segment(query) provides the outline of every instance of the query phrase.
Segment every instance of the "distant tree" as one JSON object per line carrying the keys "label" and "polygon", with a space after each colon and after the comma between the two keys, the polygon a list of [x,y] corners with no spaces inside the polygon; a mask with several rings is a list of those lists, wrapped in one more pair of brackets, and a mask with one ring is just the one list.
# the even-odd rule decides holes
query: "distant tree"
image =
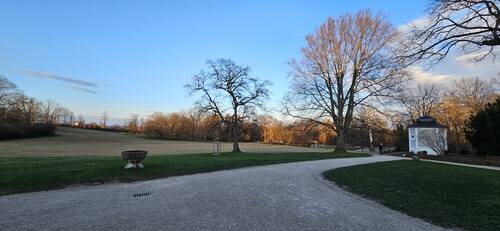
{"label": "distant tree", "polygon": [[86,125],[86,121],[84,116],[83,115],[79,115],[77,121],[78,125],[76,126],[79,127],[84,128]]}
{"label": "distant tree", "polygon": [[494,103],[489,103],[486,107],[475,114],[470,119],[466,124],[465,129],[465,134],[466,138],[470,141],[473,147],[477,149],[478,154],[487,155],[500,155],[500,143],[499,139],[500,135],[500,98],[497,98]]}
{"label": "distant tree", "polygon": [[266,101],[269,97],[269,91],[267,87],[271,83],[267,81],[261,81],[251,75],[249,67],[238,65],[230,59],[218,59],[214,61],[211,60],[207,61],[208,67],[208,71],[202,71],[197,75],[193,77],[192,83],[184,85],[190,95],[201,93],[201,98],[197,104],[199,108],[206,112],[211,112],[217,115],[222,123],[230,126],[232,132],[233,148],[233,152],[240,152],[239,144],[241,124],[242,120],[254,117],[258,108],[263,109]]}
{"label": "distant tree", "polygon": [[443,95],[443,91],[438,85],[426,83],[427,84],[419,84],[413,88],[408,88],[403,91],[399,94],[395,95],[395,99],[399,102],[406,112],[407,116],[414,122],[415,122],[417,118],[426,115],[435,115],[439,108],[442,103]]}
{"label": "distant tree", "polygon": [[16,85],[11,82],[5,77],[1,75],[0,76],[0,122],[6,123],[4,122],[10,118],[8,117],[12,117],[12,113],[11,113],[14,106],[15,106],[13,101],[16,97],[21,95],[18,90]]}
{"label": "distant tree", "polygon": [[44,102],[41,103],[41,114],[42,120],[41,118],[42,123],[51,124],[57,124],[60,118],[63,108],[61,105],[53,100],[49,99]]}
{"label": "distant tree", "polygon": [[68,109],[69,108],[63,107],[62,107],[58,124],[68,126],[68,125],[72,125],[74,122],[75,117],[73,112]]}
{"label": "distant tree", "polygon": [[382,133],[387,131],[387,124],[383,117],[382,119],[382,114],[376,110],[370,107],[359,107],[354,119],[358,122],[358,126],[367,130],[368,136],[368,142],[369,150],[374,150],[373,144],[374,142],[374,133]]}
{"label": "distant tree", "polygon": [[5,77],[0,75],[0,139],[6,139],[32,137],[48,135],[54,134],[56,130],[56,124],[61,123],[63,112],[69,112],[69,110],[64,108],[53,100],[49,100],[41,103],[34,98],[24,95],[18,88]]}
{"label": "distant tree", "polygon": [[165,137],[166,133],[166,129],[167,117],[164,113],[156,112],[151,115],[147,119],[144,124],[144,128],[143,133],[149,136],[158,138]]}
{"label": "distant tree", "polygon": [[1,75],[0,76],[0,106],[1,108],[5,108],[7,106],[8,102],[13,95],[18,92],[16,85],[11,82],[5,77]]}
{"label": "distant tree", "polygon": [[483,59],[489,55],[494,55],[494,47],[500,46],[500,1],[496,0],[431,0],[428,17],[424,22],[419,25],[412,25],[409,36],[405,41],[406,58],[410,58],[414,61],[426,60],[430,60],[434,63],[441,61],[451,50],[455,49],[467,53],[479,51],[485,51],[478,54],[473,58],[478,61]]}
{"label": "distant tree", "polygon": [[19,95],[15,97],[14,102],[15,106],[20,114],[20,116],[26,125],[30,125],[31,126],[40,121],[36,121],[41,119],[40,117],[41,113],[42,106],[41,108],[41,103],[39,102],[34,98],[25,96],[26,95]]}
{"label": "distant tree", "polygon": [[435,116],[439,121],[448,127],[450,143],[450,150],[457,152],[470,149],[470,147],[465,140],[464,131],[465,122],[469,117],[485,107],[489,102],[493,102],[496,96],[494,82],[483,80],[476,77],[474,78],[463,78],[454,81],[447,93],[444,97],[438,111]]}
{"label": "distant tree", "polygon": [[405,80],[400,64],[393,54],[391,45],[396,39],[398,34],[395,28],[381,15],[373,15],[368,11],[361,11],[354,15],[344,15],[337,18],[328,18],[313,34],[306,36],[306,46],[302,48],[302,59],[298,61],[292,60],[290,65],[293,67],[291,89],[284,98],[284,109],[286,114],[312,124],[320,124],[336,132],[337,136],[337,151],[345,151],[345,135],[351,127],[355,110],[359,106],[370,106],[369,100],[391,95],[392,92],[400,90],[401,83]]}
{"label": "distant tree", "polygon": [[107,128],[107,123],[109,119],[109,115],[108,115],[107,111],[104,111],[101,118],[101,124],[103,128]]}
{"label": "distant tree", "polygon": [[138,134],[142,132],[141,130],[140,132],[140,124],[139,115],[135,114],[131,114],[128,119],[128,130],[130,134]]}
{"label": "distant tree", "polygon": [[199,132],[200,126],[201,121],[204,115],[203,111],[198,108],[191,108],[185,112],[186,117],[188,118],[190,126],[189,125],[190,136],[192,140],[195,140],[197,137],[197,133]]}
{"label": "distant tree", "polygon": [[472,78],[462,78],[454,81],[450,93],[450,98],[459,103],[462,109],[466,109],[469,113],[475,113],[484,108],[488,104],[486,103],[494,102],[496,96],[495,93],[495,86],[494,79],[490,81],[486,81],[476,77]]}
{"label": "distant tree", "polygon": [[392,135],[394,138],[394,145],[396,150],[394,151],[408,151],[409,149],[408,132],[404,125],[400,124],[399,123],[393,131],[392,130]]}

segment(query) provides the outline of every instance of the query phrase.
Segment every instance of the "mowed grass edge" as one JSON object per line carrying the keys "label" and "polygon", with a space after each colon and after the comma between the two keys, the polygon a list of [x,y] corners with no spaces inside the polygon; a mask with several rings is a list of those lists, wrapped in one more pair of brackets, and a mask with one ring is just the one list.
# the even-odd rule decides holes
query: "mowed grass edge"
{"label": "mowed grass edge", "polygon": [[97,184],[109,182],[130,182],[167,177],[231,169],[252,166],[285,163],[301,161],[354,157],[365,157],[369,155],[360,153],[268,153],[224,153],[218,156],[210,154],[193,154],[148,156],[144,161],[145,169],[135,169],[123,170],[124,162],[121,157],[86,156],[82,157],[0,157],[0,195],[56,189],[75,184]]}
{"label": "mowed grass edge", "polygon": [[418,161],[403,160],[361,165],[334,169],[323,173],[324,177],[336,183],[340,186],[350,191],[376,201],[388,207],[405,213],[411,216],[423,219],[444,227],[471,230],[497,230],[500,226],[500,171],[489,170],[476,168]]}

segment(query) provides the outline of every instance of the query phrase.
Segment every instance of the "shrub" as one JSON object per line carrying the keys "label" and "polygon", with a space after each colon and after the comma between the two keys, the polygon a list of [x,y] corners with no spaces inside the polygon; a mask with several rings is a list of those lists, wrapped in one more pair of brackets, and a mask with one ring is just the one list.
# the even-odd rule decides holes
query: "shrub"
{"label": "shrub", "polygon": [[464,155],[470,154],[469,153],[469,151],[465,149],[461,149],[459,152],[459,154]]}
{"label": "shrub", "polygon": [[499,140],[500,134],[500,96],[494,103],[490,103],[484,108],[486,109],[481,110],[476,114],[472,116],[467,122],[464,130],[466,138],[469,140],[472,145],[478,152],[478,154],[485,155],[500,155],[500,144]]}
{"label": "shrub", "polygon": [[44,124],[24,125],[2,124],[0,127],[0,140],[10,139],[29,138],[43,136],[47,136],[54,135],[57,129],[57,127],[53,124]]}
{"label": "shrub", "polygon": [[398,124],[395,130],[392,131],[393,135],[395,138],[394,144],[395,146],[395,151],[405,151],[409,150],[408,137],[408,132],[406,128],[403,125],[399,124]]}

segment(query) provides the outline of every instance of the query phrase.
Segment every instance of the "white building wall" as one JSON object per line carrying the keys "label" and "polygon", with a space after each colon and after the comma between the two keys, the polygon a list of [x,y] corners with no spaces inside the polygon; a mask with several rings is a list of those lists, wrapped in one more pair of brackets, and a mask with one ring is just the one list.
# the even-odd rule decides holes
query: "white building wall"
{"label": "white building wall", "polygon": [[435,151],[425,145],[420,141],[419,140],[419,132],[423,130],[424,129],[431,129],[435,132],[437,133],[442,129],[442,136],[445,142],[445,147],[446,151],[448,149],[447,144],[447,135],[446,130],[445,128],[429,128],[421,127],[423,128],[418,127],[420,128],[409,128],[408,130],[409,146],[409,151],[415,153],[426,151],[428,155],[439,155]]}

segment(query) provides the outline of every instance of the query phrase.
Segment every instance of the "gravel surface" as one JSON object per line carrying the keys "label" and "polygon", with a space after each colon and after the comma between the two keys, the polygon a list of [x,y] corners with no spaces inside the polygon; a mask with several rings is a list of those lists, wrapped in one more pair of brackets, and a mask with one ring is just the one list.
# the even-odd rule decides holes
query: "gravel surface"
{"label": "gravel surface", "polygon": [[[122,183],[93,186],[76,186],[60,190],[11,195],[0,197],[0,229],[5,230],[441,230],[441,228],[392,210],[343,190],[322,178],[321,173],[326,170],[339,167],[381,161],[397,160],[402,158],[383,156],[324,160],[255,167],[178,177],[126,184]],[[149,193],[149,195],[133,197],[141,193]]]}

